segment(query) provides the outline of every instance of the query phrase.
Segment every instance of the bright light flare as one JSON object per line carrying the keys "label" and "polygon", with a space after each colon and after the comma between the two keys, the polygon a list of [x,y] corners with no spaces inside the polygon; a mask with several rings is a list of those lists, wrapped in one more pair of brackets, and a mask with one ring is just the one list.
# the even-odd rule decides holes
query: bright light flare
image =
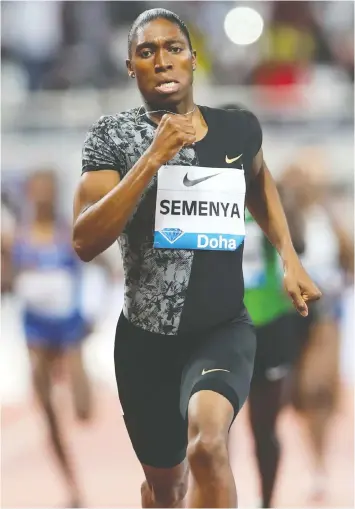
{"label": "bright light flare", "polygon": [[237,7],[229,11],[224,22],[224,29],[227,36],[235,45],[248,45],[252,44],[258,40],[263,32],[264,22],[262,17],[255,9],[248,7]]}

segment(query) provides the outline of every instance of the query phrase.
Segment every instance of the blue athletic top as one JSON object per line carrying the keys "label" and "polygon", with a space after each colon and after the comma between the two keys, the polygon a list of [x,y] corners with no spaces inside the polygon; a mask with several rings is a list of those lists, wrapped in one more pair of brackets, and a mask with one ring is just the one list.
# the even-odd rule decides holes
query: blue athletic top
{"label": "blue athletic top", "polygon": [[17,294],[20,298],[25,312],[37,317],[60,320],[66,320],[79,313],[81,300],[81,278],[82,274],[80,261],[72,248],[70,240],[70,233],[66,227],[59,225],[55,227],[53,240],[45,243],[35,243],[29,237],[28,228],[21,228],[15,240],[13,248],[13,261],[17,274],[15,286]]}

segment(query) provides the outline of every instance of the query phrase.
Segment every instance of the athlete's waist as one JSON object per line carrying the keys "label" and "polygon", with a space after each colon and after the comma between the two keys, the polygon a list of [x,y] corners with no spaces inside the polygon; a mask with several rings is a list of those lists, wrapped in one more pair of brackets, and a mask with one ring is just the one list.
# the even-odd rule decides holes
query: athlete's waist
{"label": "athlete's waist", "polygon": [[23,309],[23,314],[25,322],[34,322],[49,325],[60,325],[64,323],[69,323],[75,321],[85,321],[84,317],[79,308],[72,308],[67,314],[59,315],[47,313],[42,313],[38,311],[25,306]]}
{"label": "athlete's waist", "polygon": [[153,319],[144,323],[141,321],[136,321],[134,313],[132,315],[126,307],[123,311],[122,309],[118,323],[118,327],[125,323],[139,334],[146,333],[149,340],[149,334],[153,337],[169,338],[173,337],[183,339],[192,338],[202,335],[207,331],[214,330],[229,324],[238,323],[246,323],[253,324],[252,319],[243,303],[238,310],[230,316],[226,317],[221,317],[221,319],[211,322],[205,321],[207,320],[191,322],[188,324],[182,322],[182,326],[168,332],[163,332],[166,327],[166,323],[160,320],[160,323]]}

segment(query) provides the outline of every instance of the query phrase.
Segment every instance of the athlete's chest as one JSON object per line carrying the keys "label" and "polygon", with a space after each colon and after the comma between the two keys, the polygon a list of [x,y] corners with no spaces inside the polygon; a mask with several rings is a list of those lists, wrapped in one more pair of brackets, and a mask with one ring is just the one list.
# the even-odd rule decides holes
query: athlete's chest
{"label": "athlete's chest", "polygon": [[[248,186],[250,178],[252,159],[242,138],[234,140],[232,143],[229,141],[231,137],[219,132],[210,129],[204,139],[192,146],[184,147],[170,160],[166,162],[166,166],[178,167],[183,166],[189,166],[207,168],[225,168],[231,170],[244,171],[246,186]],[[155,128],[149,124],[145,124],[130,130],[131,134],[130,144],[125,151],[126,163],[126,172],[128,172],[137,162],[150,146],[154,140]],[[143,197],[148,193],[157,189],[158,173],[152,179]]]}
{"label": "athlete's chest", "polygon": [[77,263],[68,245],[55,242],[50,244],[36,245],[24,242],[15,246],[14,253],[15,262],[19,269],[24,269],[35,268],[42,271],[57,269],[64,269],[73,270],[77,268]]}
{"label": "athlete's chest", "polygon": [[[205,221],[227,221],[234,222],[243,218],[244,212],[244,198],[249,179],[251,161],[245,146],[241,138],[229,142],[234,138],[221,127],[220,131],[210,128],[204,139],[192,146],[182,148],[175,156],[162,167],[152,179],[140,199],[128,225],[129,230],[139,237],[149,235],[154,232],[154,221],[160,223],[157,218],[158,211],[164,223],[168,217],[181,221],[185,230],[186,222],[200,217]],[[155,128],[148,123],[139,127],[135,136],[131,136],[130,149],[126,151],[127,171],[131,169],[152,143],[155,135]]]}

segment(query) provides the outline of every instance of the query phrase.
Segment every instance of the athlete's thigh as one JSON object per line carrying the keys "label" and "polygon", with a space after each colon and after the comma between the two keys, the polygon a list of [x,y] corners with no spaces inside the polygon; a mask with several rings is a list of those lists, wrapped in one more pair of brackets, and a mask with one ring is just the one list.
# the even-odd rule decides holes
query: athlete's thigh
{"label": "athlete's thigh", "polygon": [[33,337],[27,345],[31,367],[33,373],[38,370],[47,369],[49,374],[50,371],[55,364],[61,360],[61,353],[59,350],[48,347],[47,342],[40,337],[36,338]]}
{"label": "athlete's thigh", "polygon": [[293,314],[284,314],[267,324],[256,328],[257,346],[255,358],[253,379],[252,383],[262,383],[267,380],[271,382],[284,379],[288,374],[297,357],[297,352],[296,337],[294,329],[294,318]]}
{"label": "athlete's thigh", "polygon": [[183,371],[180,406],[182,414],[185,418],[190,397],[197,392],[204,390],[210,390],[220,394],[230,401],[234,409],[234,418],[245,403],[249,393],[256,347],[255,327],[246,319],[242,321],[232,321],[204,333],[199,340],[199,344],[186,363]]}
{"label": "athlete's thigh", "polygon": [[82,344],[88,332],[88,325],[84,319],[79,312],[74,312],[71,316],[62,320],[58,320],[56,326],[59,344],[62,351],[65,352],[75,349],[78,350]]}
{"label": "athlete's thigh", "polygon": [[283,407],[286,378],[271,381],[265,378],[263,379],[259,378],[258,380],[253,379],[248,400],[249,417],[254,433],[263,433],[264,430],[267,433],[274,429],[276,422],[278,416]]}
{"label": "athlete's thigh", "polygon": [[308,404],[321,394],[327,394],[326,398],[323,397],[324,401],[335,403],[338,395],[339,385],[339,330],[337,322],[329,311],[329,307],[326,303],[321,306],[313,305],[310,308],[310,314],[304,325],[303,331],[302,345],[299,358],[294,370],[291,382],[292,382],[290,389],[291,400],[296,409],[301,410]]}
{"label": "athlete's thigh", "polygon": [[[260,428],[267,430],[273,429],[278,415],[286,401],[287,382],[294,356],[290,349],[294,349],[294,343],[293,339],[289,333],[289,323],[288,316],[284,315],[265,325],[256,327],[257,345],[252,382],[248,401],[249,405],[249,415],[254,432],[259,432]],[[287,345],[285,344],[292,341],[292,344]]]}
{"label": "athlete's thigh", "polygon": [[338,383],[339,371],[339,331],[336,322],[325,320],[320,320],[313,324],[309,332],[309,338],[298,367],[298,377],[300,386],[304,390],[316,385],[325,388],[330,388]]}
{"label": "athlete's thigh", "polygon": [[169,468],[177,465],[185,459],[187,436],[186,424],[179,411],[180,387],[181,372],[176,362],[173,350],[176,346],[176,338],[154,334],[139,329],[131,324],[121,315],[116,332],[115,353],[115,368],[118,391],[128,433],[137,456],[142,464],[158,468]]}

